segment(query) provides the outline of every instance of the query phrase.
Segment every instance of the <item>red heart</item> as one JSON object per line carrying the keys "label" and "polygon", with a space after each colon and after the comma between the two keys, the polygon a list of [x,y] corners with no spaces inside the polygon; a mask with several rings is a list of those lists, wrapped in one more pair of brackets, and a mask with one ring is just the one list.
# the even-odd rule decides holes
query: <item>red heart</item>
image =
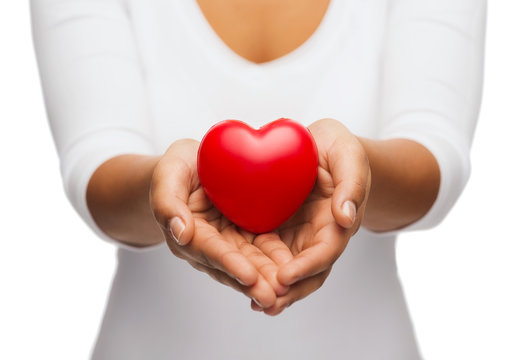
{"label": "red heart", "polygon": [[255,233],[262,233],[270,231],[278,227],[292,215],[304,201],[313,188],[317,175],[318,157],[317,148],[309,130],[292,120],[283,118],[272,122],[256,130],[250,127],[246,123],[235,120],[227,120],[214,125],[203,138],[198,151],[198,173],[200,182],[209,199],[230,221],[246,230]]}

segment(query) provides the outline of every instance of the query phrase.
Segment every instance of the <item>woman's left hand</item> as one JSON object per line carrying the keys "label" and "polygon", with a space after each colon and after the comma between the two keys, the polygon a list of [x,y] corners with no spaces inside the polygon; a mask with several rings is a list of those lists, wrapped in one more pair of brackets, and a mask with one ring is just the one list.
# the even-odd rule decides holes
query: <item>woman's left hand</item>
{"label": "woman's left hand", "polygon": [[[277,298],[274,305],[266,309],[261,308],[252,302],[251,307],[255,310],[271,315],[277,315],[292,303],[302,299],[319,288],[324,282],[331,270],[333,264],[343,252],[350,238],[358,229],[362,219],[371,185],[371,172],[367,156],[362,145],[352,133],[341,123],[332,119],[324,119],[311,124],[309,128],[316,142],[319,155],[318,175],[314,188],[298,211],[285,223],[272,233],[259,235],[254,240],[254,244],[280,266],[276,277],[280,283],[290,287],[288,293]],[[287,262],[285,257],[276,258],[276,252],[270,251],[273,245],[279,241],[284,242],[294,255],[293,259]]]}

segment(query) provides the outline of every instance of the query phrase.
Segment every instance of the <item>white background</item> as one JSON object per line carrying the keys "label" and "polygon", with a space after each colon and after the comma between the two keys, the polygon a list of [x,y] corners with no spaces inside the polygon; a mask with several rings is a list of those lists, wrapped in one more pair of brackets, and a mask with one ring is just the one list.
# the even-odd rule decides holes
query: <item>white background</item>
{"label": "white background", "polygon": [[[101,317],[115,262],[114,247],[94,238],[72,209],[62,191],[58,162],[45,117],[31,41],[27,0],[2,0],[0,6],[0,359],[87,359]],[[517,232],[519,191],[518,149],[519,111],[519,1],[489,1],[485,87],[481,116],[473,147],[473,172],[467,188],[447,220],[435,230],[401,236],[397,250],[399,267],[424,359],[499,359],[519,359],[519,236]]]}

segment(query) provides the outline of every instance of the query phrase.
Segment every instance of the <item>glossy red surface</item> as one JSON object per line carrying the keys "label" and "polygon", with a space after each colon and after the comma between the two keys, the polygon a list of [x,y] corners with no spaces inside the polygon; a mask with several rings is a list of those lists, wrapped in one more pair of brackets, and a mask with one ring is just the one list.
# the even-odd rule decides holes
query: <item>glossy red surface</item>
{"label": "glossy red surface", "polygon": [[270,231],[278,227],[292,215],[304,201],[313,188],[317,176],[318,158],[317,148],[310,132],[307,128],[289,119],[282,118],[268,124],[257,130],[250,127],[244,122],[233,120],[222,121],[211,128],[203,138],[198,153],[198,173],[201,184],[212,203],[231,221],[244,229],[254,233],[262,233]]}

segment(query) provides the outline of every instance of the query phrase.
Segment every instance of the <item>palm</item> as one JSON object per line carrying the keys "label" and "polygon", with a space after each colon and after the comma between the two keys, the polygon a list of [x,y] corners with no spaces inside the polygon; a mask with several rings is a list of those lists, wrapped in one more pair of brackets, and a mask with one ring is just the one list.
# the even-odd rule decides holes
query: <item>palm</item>
{"label": "palm", "polygon": [[217,280],[234,288],[259,301],[267,314],[278,314],[289,304],[303,298],[320,287],[329,273],[334,262],[344,250],[349,238],[357,229],[361,221],[370,187],[370,168],[362,145],[341,123],[331,119],[322,119],[309,126],[317,146],[319,157],[318,176],[313,190],[301,207],[288,221],[273,232],[255,236],[236,227],[212,205],[200,185],[197,175],[196,158],[199,143],[189,140],[175,142],[168,150],[155,169],[150,195],[153,210],[158,223],[162,226],[169,245],[174,254],[187,260],[196,268],[208,273]]}
{"label": "palm", "polygon": [[[291,286],[291,292],[298,295],[289,294],[278,298],[275,306],[265,310],[267,314],[276,315],[297,298],[297,301],[310,293],[302,288],[310,288],[314,290],[322,284],[331,270],[331,265],[345,248],[347,241],[346,230],[337,224],[331,210],[332,195],[335,187],[330,173],[326,164],[319,164],[317,180],[311,193],[293,216],[272,233],[259,235],[254,240],[255,245],[264,250],[264,237],[268,237],[271,244],[276,241],[280,243],[279,248],[285,245],[296,259],[277,276],[281,283]],[[282,268],[285,264],[279,260],[279,251],[270,257]],[[299,281],[302,277],[305,280]]]}
{"label": "palm", "polygon": [[[354,234],[360,225],[370,187],[370,170],[364,150],[358,140],[339,122],[329,119],[324,119],[310,125],[309,129],[314,137],[319,152],[319,162],[317,180],[311,193],[295,214],[285,223],[268,236],[277,238],[277,242],[285,244],[294,257],[290,262],[284,264],[274,257],[270,256],[279,266],[277,278],[280,283],[291,287],[285,296],[278,297],[274,306],[264,311],[272,315],[277,314],[290,304],[305,297],[320,287],[330,273],[332,265],[344,250],[350,237]],[[254,244],[263,250],[262,237],[268,235],[261,235],[254,240]]]}
{"label": "palm", "polygon": [[235,268],[237,272],[241,264],[236,262],[240,255],[244,255],[256,268],[260,274],[257,283],[253,286],[257,289],[251,291],[264,302],[268,302],[269,292],[270,286],[276,294],[282,294],[286,292],[286,287],[280,285],[276,278],[277,266],[269,257],[253,245],[255,235],[236,226],[215,207],[208,198],[197,180],[188,198],[187,204],[193,215],[195,226],[195,232],[190,245],[197,253],[196,248],[200,247],[200,257],[204,260],[201,267],[199,262],[191,263],[195,268],[208,273],[215,279],[241,291],[246,292],[244,286],[234,281],[226,274],[230,273],[220,268],[204,255],[208,245],[217,251],[216,259],[227,268]]}
{"label": "palm", "polygon": [[333,194],[334,186],[331,175],[325,164],[320,164],[318,170],[318,175],[315,186],[310,194],[298,210],[290,219],[276,230],[280,238],[289,248],[294,256],[297,255],[306,249],[319,243],[322,239],[322,234],[328,234],[332,229],[336,230],[337,226],[331,210],[331,198]]}
{"label": "palm", "polygon": [[224,233],[228,235],[224,237],[225,240],[234,245],[238,246],[252,243],[253,238],[253,234],[248,233],[241,231],[214,206],[207,197],[199,183],[191,193],[188,199],[188,206],[192,213],[194,218],[197,231],[211,233]]}
{"label": "palm", "polygon": [[197,163],[196,156],[199,144],[195,140],[179,140],[172,144],[155,168],[150,189],[150,204],[157,222],[161,227],[169,247],[176,256],[189,262],[194,268],[207,273],[221,283],[228,285],[254,299],[264,307],[273,305],[277,296],[287,291],[287,287],[280,285],[276,278],[277,266],[269,257],[268,250],[264,253],[252,244],[255,235],[240,230],[214,207],[205,194],[200,184],[197,174]]}

